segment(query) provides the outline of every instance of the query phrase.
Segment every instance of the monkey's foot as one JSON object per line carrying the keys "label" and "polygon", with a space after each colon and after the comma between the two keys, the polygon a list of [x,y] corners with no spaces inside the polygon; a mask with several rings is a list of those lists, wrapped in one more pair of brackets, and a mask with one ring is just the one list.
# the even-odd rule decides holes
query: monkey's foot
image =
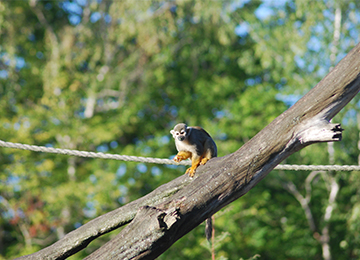
{"label": "monkey's foot", "polygon": [[193,177],[195,173],[196,169],[196,168],[191,167],[187,169],[185,173],[186,174],[190,175],[189,176],[189,177]]}
{"label": "monkey's foot", "polygon": [[174,161],[179,162],[186,159],[185,157],[180,155],[176,155],[173,159]]}
{"label": "monkey's foot", "polygon": [[202,165],[206,164],[206,162],[210,159],[206,158],[203,158],[200,163],[200,165]]}

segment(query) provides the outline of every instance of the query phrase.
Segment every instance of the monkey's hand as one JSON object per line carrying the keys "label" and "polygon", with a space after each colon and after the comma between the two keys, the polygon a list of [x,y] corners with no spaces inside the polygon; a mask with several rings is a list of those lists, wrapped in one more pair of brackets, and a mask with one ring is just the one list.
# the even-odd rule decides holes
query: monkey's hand
{"label": "monkey's hand", "polygon": [[190,152],[184,151],[180,151],[174,158],[173,160],[177,162],[179,162],[183,160],[185,160],[191,157],[192,153]]}

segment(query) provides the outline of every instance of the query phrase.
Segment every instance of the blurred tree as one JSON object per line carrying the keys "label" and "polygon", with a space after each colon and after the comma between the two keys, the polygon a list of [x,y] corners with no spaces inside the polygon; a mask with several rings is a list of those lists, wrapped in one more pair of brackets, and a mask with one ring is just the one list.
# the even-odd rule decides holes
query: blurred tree
{"label": "blurred tree", "polygon": [[[270,259],[279,259],[279,255],[296,259],[332,259],[357,259],[359,243],[350,229],[358,225],[355,212],[350,213],[346,208],[358,208],[354,202],[358,197],[358,183],[353,179],[358,173],[324,173],[312,180],[314,173],[279,173],[275,171],[272,179],[251,191],[251,197],[245,207],[236,210],[237,213],[252,207],[252,203],[258,205],[258,199],[265,194],[270,196],[271,205],[267,203],[262,214],[258,211],[260,206],[256,206],[251,220],[243,217],[236,222],[239,227],[244,220],[242,232],[254,222],[254,218],[263,220],[243,235],[244,240],[234,245],[243,245],[242,252],[249,250]],[[357,22],[359,18],[358,3],[350,1],[336,2],[327,1],[321,2],[288,1],[285,5],[265,2],[260,5],[257,20],[246,20],[256,51],[253,57],[260,60],[264,71],[268,71],[267,79],[278,87],[280,91],[277,97],[290,105],[319,81],[344,55],[358,40],[359,29]],[[358,140],[359,129],[356,124],[356,116],[359,106],[358,97],[334,120],[342,122],[347,130],[343,142],[336,144],[333,152],[324,144],[305,149],[288,159],[286,163],[303,164],[357,164],[358,149],[354,140]],[[291,193],[298,199],[304,197],[308,187],[313,188],[308,195],[310,199],[308,206],[293,203],[287,194],[283,194],[281,184],[285,181],[296,185]],[[315,229],[308,223],[305,209],[310,210]],[[224,227],[228,227],[233,218],[227,218]],[[260,8],[267,15],[259,17]],[[230,247],[232,243],[225,243],[224,248]],[[277,249],[271,251],[272,246]]]}
{"label": "blurred tree", "polygon": [[[282,2],[234,1],[96,1],[92,0],[56,1],[6,1],[0,1],[0,107],[2,114],[0,121],[1,140],[65,148],[157,157],[170,157],[177,152],[168,132],[176,123],[184,121],[191,125],[200,125],[209,131],[218,143],[220,157],[237,149],[318,82],[359,40],[359,4],[355,1],[286,1]],[[33,252],[56,241],[66,233],[95,217],[142,196],[160,185],[183,173],[185,168],[86,159],[5,149],[0,150],[0,184],[0,255],[8,258]],[[265,259],[289,259],[321,258],[321,247],[309,229],[306,218],[297,201],[282,188],[281,181],[290,181],[301,186],[309,173],[274,173],[266,183],[261,183],[246,196],[217,214],[216,227],[218,238],[217,256],[230,259],[249,258],[258,253]],[[330,241],[333,258],[347,255],[347,259],[359,257],[358,173],[336,175],[340,186],[337,206],[330,221],[331,234]],[[358,150],[356,144],[359,129],[354,119],[359,110],[358,100],[354,100],[341,115],[346,129],[343,142],[335,145],[334,162],[341,164],[357,163]],[[159,258],[164,259],[198,259],[210,254],[201,244],[204,240],[203,227],[199,227],[182,239]],[[329,162],[326,145],[315,145],[288,159],[289,163],[323,164]],[[313,181],[315,219],[321,219],[327,194],[323,181]],[[334,14],[338,7],[342,13],[340,36],[334,52]],[[94,242],[85,250],[71,258],[80,259],[109,239],[105,237]]]}

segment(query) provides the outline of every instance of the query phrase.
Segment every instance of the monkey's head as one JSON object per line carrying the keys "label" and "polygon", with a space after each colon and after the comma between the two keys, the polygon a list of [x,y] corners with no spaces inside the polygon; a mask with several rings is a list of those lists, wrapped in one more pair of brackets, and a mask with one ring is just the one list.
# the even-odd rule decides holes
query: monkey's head
{"label": "monkey's head", "polygon": [[189,129],[186,124],[182,123],[180,123],[176,125],[173,130],[170,131],[171,135],[172,133],[173,138],[178,140],[181,141],[185,140],[186,137],[188,133],[188,129]]}

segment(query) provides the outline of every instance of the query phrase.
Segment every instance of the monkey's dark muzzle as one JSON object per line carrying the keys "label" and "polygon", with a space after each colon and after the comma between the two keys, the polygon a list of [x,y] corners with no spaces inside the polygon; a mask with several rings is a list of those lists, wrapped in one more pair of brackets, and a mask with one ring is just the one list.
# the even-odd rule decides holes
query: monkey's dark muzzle
{"label": "monkey's dark muzzle", "polygon": [[186,138],[183,136],[178,136],[178,140],[181,141],[182,141]]}

